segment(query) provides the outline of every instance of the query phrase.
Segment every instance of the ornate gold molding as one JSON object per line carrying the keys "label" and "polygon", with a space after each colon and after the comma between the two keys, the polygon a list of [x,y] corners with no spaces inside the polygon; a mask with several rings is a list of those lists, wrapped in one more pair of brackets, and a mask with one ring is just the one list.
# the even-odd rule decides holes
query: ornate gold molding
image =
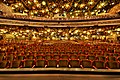
{"label": "ornate gold molding", "polygon": [[26,21],[16,20],[4,19],[0,19],[0,24],[9,25],[10,25],[25,26],[26,24],[29,28],[30,26],[35,27],[42,27],[46,26],[51,27],[68,27],[66,26],[75,27],[85,27],[86,25],[86,27],[98,25],[98,26],[111,25],[120,25],[120,19],[116,19],[106,20],[90,21],[80,22],[40,22]]}
{"label": "ornate gold molding", "polygon": [[112,9],[111,7],[111,10],[108,12],[111,14],[115,14],[119,12],[120,10],[120,4],[115,5]]}

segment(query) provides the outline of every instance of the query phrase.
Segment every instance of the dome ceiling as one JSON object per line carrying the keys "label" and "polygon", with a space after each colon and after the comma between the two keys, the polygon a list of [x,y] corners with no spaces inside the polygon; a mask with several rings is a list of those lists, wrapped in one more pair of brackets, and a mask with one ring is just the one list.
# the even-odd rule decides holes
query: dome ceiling
{"label": "dome ceiling", "polygon": [[17,13],[21,13],[26,14],[30,16],[35,16],[44,17],[48,18],[46,17],[55,17],[55,16],[71,18],[83,16],[87,16],[98,15],[101,13],[105,13],[109,12],[110,9],[117,4],[119,4],[120,2],[120,0],[3,0],[2,2],[8,6],[10,6],[16,14]]}

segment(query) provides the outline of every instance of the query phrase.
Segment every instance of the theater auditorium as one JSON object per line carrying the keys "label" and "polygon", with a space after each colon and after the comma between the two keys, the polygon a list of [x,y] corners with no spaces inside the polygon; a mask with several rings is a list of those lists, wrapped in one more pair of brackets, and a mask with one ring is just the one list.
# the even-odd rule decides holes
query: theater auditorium
{"label": "theater auditorium", "polygon": [[95,79],[102,80],[120,80],[120,75],[119,77],[120,69],[120,12],[120,0],[0,0],[0,80],[10,80],[8,79],[17,80],[97,80]]}

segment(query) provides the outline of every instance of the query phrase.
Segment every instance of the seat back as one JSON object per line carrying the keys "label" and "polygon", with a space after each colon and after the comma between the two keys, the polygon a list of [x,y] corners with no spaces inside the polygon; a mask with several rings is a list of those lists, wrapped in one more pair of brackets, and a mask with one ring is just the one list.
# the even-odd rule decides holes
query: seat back
{"label": "seat back", "polygon": [[21,63],[20,65],[21,61],[17,60],[13,60],[15,61],[11,61],[10,66],[12,68],[16,68],[20,67]]}
{"label": "seat back", "polygon": [[82,59],[81,64],[84,68],[93,68],[92,63],[90,60],[83,60]]}
{"label": "seat back", "polygon": [[57,60],[48,60],[47,63],[47,67],[57,67]]}
{"label": "seat back", "polygon": [[107,61],[106,64],[107,67],[111,69],[119,69],[120,68],[120,64],[116,61]]}
{"label": "seat back", "polygon": [[26,68],[32,68],[33,67],[34,61],[33,59],[28,59],[24,60],[24,62],[23,67]]}
{"label": "seat back", "polygon": [[93,63],[93,67],[94,66],[98,69],[105,69],[106,67],[105,66],[105,62],[103,61],[94,61]]}
{"label": "seat back", "polygon": [[0,68],[6,68],[8,64],[8,61],[4,60],[5,61],[0,61]]}
{"label": "seat back", "polygon": [[68,67],[69,65],[67,64],[69,64],[68,60],[59,60],[59,67]]}
{"label": "seat back", "polygon": [[70,66],[73,68],[80,68],[80,64],[79,60],[69,60]]}
{"label": "seat back", "polygon": [[36,67],[45,67],[45,60],[36,60],[35,68]]}

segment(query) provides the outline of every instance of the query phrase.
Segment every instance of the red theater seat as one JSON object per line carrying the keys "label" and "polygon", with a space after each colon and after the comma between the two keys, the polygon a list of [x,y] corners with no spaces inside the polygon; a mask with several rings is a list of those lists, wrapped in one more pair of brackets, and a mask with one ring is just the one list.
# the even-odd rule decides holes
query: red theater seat
{"label": "red theater seat", "polygon": [[78,55],[78,59],[81,60],[87,59],[86,55]]}
{"label": "red theater seat", "polygon": [[2,61],[4,57],[5,53],[0,53],[0,61]]}
{"label": "red theater seat", "polygon": [[38,60],[40,59],[36,60],[35,66],[36,68],[45,67],[45,60]]}
{"label": "red theater seat", "polygon": [[93,64],[93,66],[96,66],[93,68],[97,69],[95,68],[100,69],[105,69],[106,67],[105,66],[105,62],[103,61],[94,61]]}
{"label": "red theater seat", "polygon": [[16,60],[24,60],[25,58],[25,56],[21,55],[17,56],[16,55]]}
{"label": "red theater seat", "polygon": [[26,55],[26,59],[34,59],[34,55],[28,55],[27,57]]}
{"label": "red theater seat", "polygon": [[104,56],[112,56],[112,54],[110,53],[104,53]]}
{"label": "red theater seat", "polygon": [[118,59],[116,60],[120,61],[120,56],[116,58]]}
{"label": "red theater seat", "polygon": [[60,55],[53,55],[53,59],[55,59],[59,60],[60,59]]}
{"label": "red theater seat", "polygon": [[70,55],[70,59],[78,59],[77,55]]}
{"label": "red theater seat", "polygon": [[0,61],[0,68],[6,68],[8,65],[8,61],[4,60],[5,61]]}
{"label": "red theater seat", "polygon": [[59,54],[59,52],[53,52],[54,56],[55,55]]}
{"label": "red theater seat", "polygon": [[117,53],[113,53],[113,56],[118,57],[120,55]]}
{"label": "red theater seat", "polygon": [[47,52],[44,54],[49,55],[51,54],[51,52]]}
{"label": "red theater seat", "polygon": [[39,52],[38,54],[44,55],[46,53],[44,52]]}
{"label": "red theater seat", "polygon": [[69,55],[65,54],[63,55],[61,55],[61,59],[69,59]]}
{"label": "red theater seat", "polygon": [[89,60],[82,60],[81,63],[82,67],[85,68],[93,68],[92,62]]}
{"label": "red theater seat", "polygon": [[36,57],[36,59],[44,59],[44,55],[42,55],[38,54]]}
{"label": "red theater seat", "polygon": [[64,60],[62,59],[60,60],[59,61],[59,67],[69,67],[69,63],[68,60]]}
{"label": "red theater seat", "polygon": [[87,58],[89,60],[95,60],[97,58],[93,55],[88,55]]}
{"label": "red theater seat", "polygon": [[97,56],[97,59],[100,61],[106,61],[106,57],[102,56]]}
{"label": "red theater seat", "polygon": [[13,54],[10,54],[6,56],[6,59],[10,61],[13,61],[14,57]]}
{"label": "red theater seat", "polygon": [[59,54],[63,55],[67,53],[64,52],[59,52]]}
{"label": "red theater seat", "polygon": [[111,69],[119,69],[120,68],[120,64],[116,61],[107,61],[106,64],[107,67]]}
{"label": "red theater seat", "polygon": [[13,60],[15,61],[11,61],[10,64],[10,68],[19,68],[21,64],[21,61],[17,60]]}
{"label": "red theater seat", "polygon": [[57,60],[48,60],[47,63],[47,67],[57,67]]}
{"label": "red theater seat", "polygon": [[52,59],[52,55],[45,55],[45,59],[48,60]]}
{"label": "red theater seat", "polygon": [[70,66],[73,68],[80,68],[80,61],[78,60],[69,60]]}
{"label": "red theater seat", "polygon": [[66,54],[72,54],[72,52],[66,52]]}
{"label": "red theater seat", "polygon": [[117,59],[117,58],[113,56],[109,56],[107,57],[109,61],[116,61]]}
{"label": "red theater seat", "polygon": [[23,62],[23,67],[26,68],[32,68],[34,64],[34,60],[32,59],[25,59]]}

